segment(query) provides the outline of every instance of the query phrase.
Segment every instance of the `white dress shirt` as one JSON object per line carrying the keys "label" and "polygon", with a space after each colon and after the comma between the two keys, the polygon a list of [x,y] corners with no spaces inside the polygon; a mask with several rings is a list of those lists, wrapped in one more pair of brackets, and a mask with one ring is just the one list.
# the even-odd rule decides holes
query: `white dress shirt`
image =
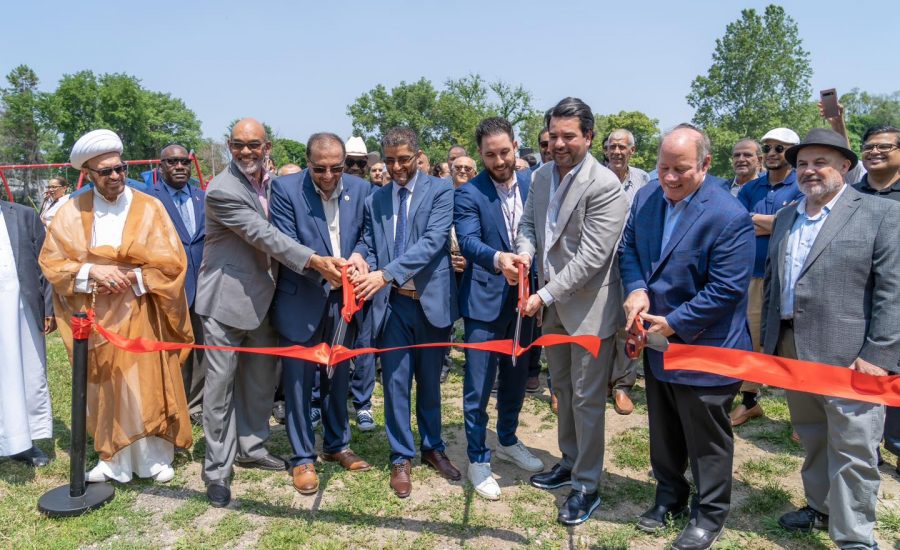
{"label": "white dress shirt", "polygon": [[[405,208],[407,217],[407,233],[406,237],[408,238],[412,220],[409,219],[408,215],[418,177],[420,172],[417,170],[414,177],[404,186],[408,192]],[[396,220],[398,219],[400,202],[399,193],[401,186],[392,181],[392,208],[394,224],[393,231],[393,236],[396,240]],[[415,290],[415,286],[412,277],[400,288],[407,290]]]}
{"label": "white dress shirt", "polygon": [[[510,181],[503,183],[499,183],[491,178],[493,184],[498,195],[508,238],[510,245],[514,248],[518,224],[521,220],[524,211],[524,207],[518,187],[518,181],[514,172]],[[493,263],[495,270],[500,271],[499,263],[500,251],[497,251],[494,256]]]}
{"label": "white dress shirt", "polygon": [[341,258],[342,254],[340,243],[340,215],[339,206],[343,193],[343,187],[342,180],[339,180],[337,187],[332,192],[329,198],[326,198],[324,194],[314,182],[313,186],[316,192],[321,199],[328,229],[331,247],[333,256]]}

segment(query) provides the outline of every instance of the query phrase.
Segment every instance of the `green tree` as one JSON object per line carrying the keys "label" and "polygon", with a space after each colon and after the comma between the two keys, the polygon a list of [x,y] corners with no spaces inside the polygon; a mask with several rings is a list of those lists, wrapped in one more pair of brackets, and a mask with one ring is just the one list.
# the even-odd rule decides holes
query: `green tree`
{"label": "green tree", "polygon": [[885,125],[900,127],[900,91],[896,91],[891,94],[873,94],[854,88],[849,92],[841,96],[840,101],[845,110],[846,125],[852,148],[856,151],[860,150],[862,137],[869,127]]}
{"label": "green tree", "polygon": [[287,138],[276,138],[272,140],[272,147],[270,153],[271,158],[277,167],[290,163],[305,167],[307,160],[306,144]]}
{"label": "green tree", "polygon": [[694,79],[687,101],[695,109],[694,122],[707,130],[713,140],[713,173],[726,174],[730,172],[730,152],[734,142],[742,137],[760,137],[772,127],[790,127],[802,135],[811,127],[820,124],[812,98],[810,54],[803,47],[796,22],[778,5],[768,5],[761,16],[755,9],[742,10],[740,19],[727,25],[724,35],[716,41],[712,64],[707,73]]}
{"label": "green tree", "polygon": [[598,159],[602,159],[603,153],[604,141],[612,130],[622,128],[631,131],[635,138],[636,151],[629,164],[650,171],[655,167],[659,140],[659,132],[658,121],[639,111],[620,111],[619,113],[607,115],[595,114],[595,138],[592,145],[592,152]]}
{"label": "green tree", "polygon": [[[39,79],[32,69],[25,65],[20,65],[12,70],[6,77],[8,88],[0,88],[0,163],[21,164],[34,164],[44,162],[43,151],[52,135],[48,132],[40,108],[45,94],[38,91]],[[32,170],[21,170],[14,173],[10,172],[6,175],[22,182],[24,195],[36,200],[39,175]]]}

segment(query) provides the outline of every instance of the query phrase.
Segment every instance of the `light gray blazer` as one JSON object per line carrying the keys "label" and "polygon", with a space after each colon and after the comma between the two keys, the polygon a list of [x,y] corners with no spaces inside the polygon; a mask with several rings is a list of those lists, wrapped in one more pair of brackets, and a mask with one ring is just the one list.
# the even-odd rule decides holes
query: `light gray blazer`
{"label": "light gray blazer", "polygon": [[232,162],[227,168],[214,177],[205,194],[206,218],[206,240],[198,277],[195,310],[199,315],[208,316],[228,326],[244,330],[255,330],[266,317],[273,298],[279,262],[296,272],[302,272],[313,252],[281,232],[269,222],[259,198],[248,180]]}
{"label": "light gray blazer", "polygon": [[[616,249],[628,211],[628,205],[619,179],[589,154],[580,170],[566,191],[557,218],[557,229],[548,241],[544,238],[554,162],[547,163],[536,171],[525,205],[516,240],[518,254],[529,254],[537,268],[539,284],[546,283],[545,288],[553,297],[561,321],[568,334],[608,337],[624,324],[623,299]],[[556,275],[551,279],[544,271],[545,254]]]}
{"label": "light gray blazer", "polygon": [[[30,207],[8,202],[0,202],[0,206],[12,249],[17,272],[21,296],[29,322],[41,334],[44,329],[44,318],[53,315],[52,298],[52,288],[44,277],[38,263],[38,257],[45,238],[45,229],[36,212]],[[40,341],[42,346],[44,341],[42,337]]]}
{"label": "light gray blazer", "polygon": [[[826,219],[812,247],[795,286],[794,309],[794,330],[798,359],[846,367],[859,357],[887,370],[899,372],[900,346],[900,202],[863,195],[848,185]],[[788,206],[777,213],[770,243],[766,265],[762,323],[764,353],[774,354],[781,330],[781,294],[788,235],[798,215],[796,208]]]}

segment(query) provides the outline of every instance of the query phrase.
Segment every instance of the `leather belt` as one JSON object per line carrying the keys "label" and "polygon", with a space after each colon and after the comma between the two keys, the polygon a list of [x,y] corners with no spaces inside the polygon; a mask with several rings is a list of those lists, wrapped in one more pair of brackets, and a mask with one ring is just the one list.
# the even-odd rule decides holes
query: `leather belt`
{"label": "leather belt", "polygon": [[396,287],[392,287],[392,291],[400,295],[410,298],[414,300],[420,300],[420,295],[414,290],[410,290]]}

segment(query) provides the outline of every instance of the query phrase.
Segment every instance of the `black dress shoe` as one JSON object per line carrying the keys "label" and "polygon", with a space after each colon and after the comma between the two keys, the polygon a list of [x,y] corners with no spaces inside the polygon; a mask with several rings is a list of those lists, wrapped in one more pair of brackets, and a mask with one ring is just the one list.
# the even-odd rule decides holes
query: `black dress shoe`
{"label": "black dress shoe", "polygon": [[779,525],[783,528],[790,531],[797,531],[810,532],[814,529],[826,530],[828,527],[828,515],[823,514],[818,512],[809,506],[806,506],[798,510],[784,514],[778,520]]}
{"label": "black dress shoe", "polygon": [[11,459],[21,462],[33,467],[40,467],[47,466],[50,461],[49,457],[40,449],[36,446],[33,445],[30,449],[10,456]]}
{"label": "black dress shoe", "polygon": [[550,490],[559,488],[565,486],[571,485],[571,471],[562,467],[560,464],[556,464],[549,472],[542,472],[531,476],[530,481],[531,485],[540,489]]}
{"label": "black dress shoe", "polygon": [[211,482],[207,485],[207,497],[211,506],[218,508],[226,507],[231,502],[231,493],[227,482],[219,480]]}
{"label": "black dress shoe", "polygon": [[284,459],[271,454],[268,454],[258,459],[240,460],[239,458],[236,463],[245,468],[253,468],[271,471],[287,471],[287,465]]}
{"label": "black dress shoe", "polygon": [[598,492],[586,493],[573,489],[561,507],[557,519],[561,524],[569,526],[578,525],[588,520],[591,515],[600,505],[600,500]]}
{"label": "black dress shoe", "polygon": [[673,520],[677,519],[685,515],[689,509],[685,505],[670,507],[662,505],[655,505],[640,516],[636,526],[639,530],[650,533],[654,533],[666,526],[667,516],[671,514]]}
{"label": "black dress shoe", "polygon": [[675,540],[672,546],[672,550],[709,550],[722,533],[723,527],[715,531],[709,531],[693,525],[688,525]]}

